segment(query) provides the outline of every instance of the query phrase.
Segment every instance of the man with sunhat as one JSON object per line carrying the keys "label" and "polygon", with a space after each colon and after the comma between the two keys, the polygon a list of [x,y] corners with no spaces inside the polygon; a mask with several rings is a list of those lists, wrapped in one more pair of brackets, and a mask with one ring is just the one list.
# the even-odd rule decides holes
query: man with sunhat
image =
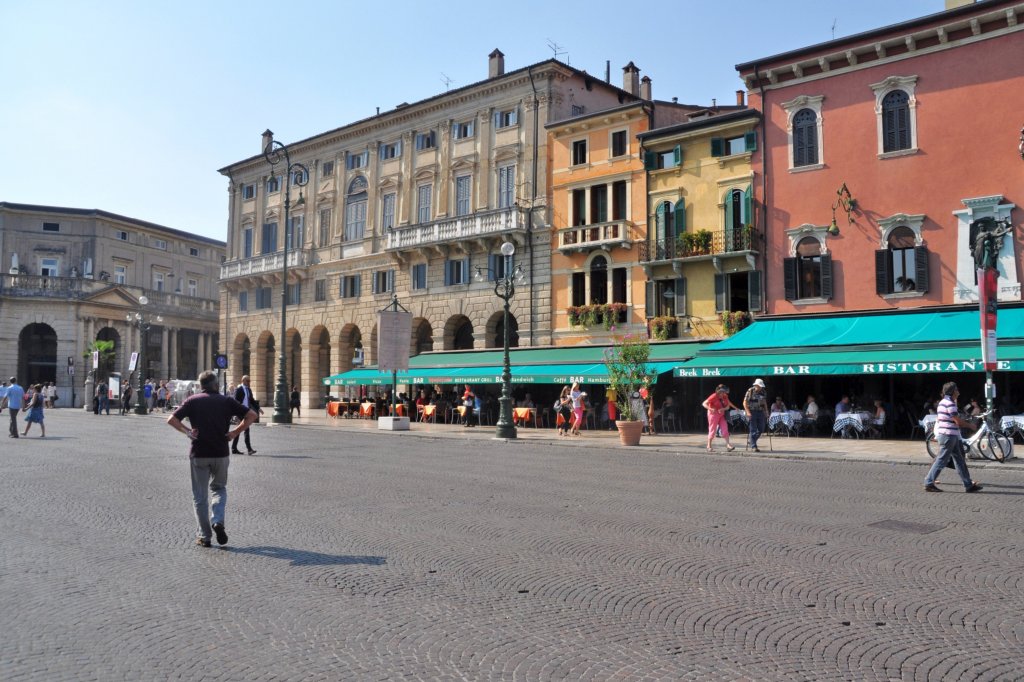
{"label": "man with sunhat", "polygon": [[748,419],[749,427],[749,442],[753,452],[760,452],[757,444],[760,436],[767,428],[767,407],[765,385],[762,379],[758,378],[747,391],[743,400],[743,406]]}

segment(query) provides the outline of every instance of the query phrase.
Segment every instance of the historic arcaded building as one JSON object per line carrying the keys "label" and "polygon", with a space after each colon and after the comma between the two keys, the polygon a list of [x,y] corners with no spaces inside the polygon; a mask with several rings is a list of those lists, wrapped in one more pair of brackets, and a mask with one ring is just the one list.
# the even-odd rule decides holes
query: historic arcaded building
{"label": "historic arcaded building", "polygon": [[[92,366],[82,355],[93,340],[113,341],[116,356],[111,371],[129,377],[129,357],[145,343],[147,375],[155,379],[195,378],[200,370],[209,369],[218,344],[218,277],[225,246],[223,242],[96,209],[81,209],[0,202],[0,372],[5,378],[15,374],[23,385],[56,381],[63,405],[71,405],[72,385],[79,405]],[[125,318],[140,311],[154,322],[145,335]],[[75,361],[74,376],[67,371],[69,358]],[[143,307],[138,302],[143,295],[149,302]]]}
{"label": "historic arcaded building", "polygon": [[[292,185],[290,223],[285,229],[283,199],[287,181],[260,153],[220,170],[230,181],[228,259],[222,266],[221,335],[230,351],[229,382],[249,373],[256,396],[272,404],[279,344],[285,343],[288,383],[300,387],[304,406],[320,406],[322,378],[376,360],[376,313],[396,296],[415,316],[409,345],[412,352],[495,347],[503,343],[502,302],[494,293],[493,277],[504,275],[499,250],[504,241],[516,243],[515,263],[525,268],[525,280],[512,302],[510,325],[515,345],[551,344],[551,220],[548,203],[549,177],[546,123],[640,100],[639,82],[624,89],[552,59],[506,73],[501,51],[491,52],[487,79],[286,145],[292,160],[308,167],[308,183],[303,189]],[[287,333],[281,340],[282,269],[286,237],[289,241]],[[260,141],[261,153],[273,139],[269,130]]]}

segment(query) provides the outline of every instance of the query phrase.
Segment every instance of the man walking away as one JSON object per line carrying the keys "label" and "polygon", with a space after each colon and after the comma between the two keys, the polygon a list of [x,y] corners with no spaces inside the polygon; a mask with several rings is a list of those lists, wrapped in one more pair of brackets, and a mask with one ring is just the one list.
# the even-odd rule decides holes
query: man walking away
{"label": "man walking away", "polygon": [[749,441],[753,452],[760,452],[757,445],[760,435],[766,430],[767,422],[767,409],[765,387],[763,380],[758,377],[754,382],[751,388],[746,392],[743,402],[744,409],[748,418],[749,426]]}
{"label": "man walking away", "polygon": [[16,377],[10,377],[10,384],[7,388],[5,400],[10,413],[10,426],[9,437],[15,438],[19,437],[17,422],[17,416],[23,405],[24,395],[24,390],[17,382]]}
{"label": "man walking away", "polygon": [[[250,386],[250,377],[247,375],[242,377],[241,382],[237,388],[234,395],[234,399],[243,406],[253,411],[258,415],[263,413],[258,403],[253,397]],[[251,455],[257,454],[251,445],[249,427],[244,428],[244,439],[247,450],[246,454]],[[241,433],[236,428],[234,438],[231,449],[232,454],[242,454],[238,449],[239,434]]]}
{"label": "man walking away", "polygon": [[[210,548],[212,535],[216,534],[218,544],[225,545],[229,540],[224,526],[227,497],[227,479],[229,458],[228,441],[250,426],[257,416],[255,412],[229,397],[220,394],[217,376],[212,371],[204,371],[199,377],[201,393],[191,396],[168,418],[167,423],[190,439],[190,465],[194,512],[197,522],[196,545]],[[242,422],[233,430],[229,431],[231,417],[238,417]],[[181,422],[188,418],[189,428]]]}
{"label": "man walking away", "polygon": [[924,489],[928,492],[943,492],[935,484],[936,478],[951,458],[967,493],[981,492],[982,487],[971,480],[961,444],[960,428],[975,429],[974,425],[959,416],[956,401],[959,396],[958,386],[953,382],[947,382],[942,389],[943,397],[937,407],[937,419],[934,429],[940,449],[940,454],[935,460],[924,482]]}
{"label": "man walking away", "polygon": [[101,382],[97,388],[98,401],[96,415],[104,412],[109,416],[109,389],[106,382]]}

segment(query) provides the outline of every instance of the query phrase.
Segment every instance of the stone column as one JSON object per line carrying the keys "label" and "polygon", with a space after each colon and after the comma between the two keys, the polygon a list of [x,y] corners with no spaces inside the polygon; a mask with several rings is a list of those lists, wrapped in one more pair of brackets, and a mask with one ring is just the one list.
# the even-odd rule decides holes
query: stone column
{"label": "stone column", "polygon": [[158,380],[168,378],[168,328],[165,326],[161,328],[161,359],[160,374],[155,378]]}
{"label": "stone column", "polygon": [[[477,175],[475,179],[475,211],[486,211],[490,206],[490,191],[492,176],[491,147],[491,123],[492,109],[488,108],[478,112],[476,119],[477,127],[477,145],[479,162],[477,168]],[[496,199],[492,205],[497,206]]]}
{"label": "stone column", "polygon": [[198,374],[206,370],[212,368],[211,354],[209,348],[209,333],[201,330],[198,334],[197,365]]}
{"label": "stone column", "polygon": [[170,346],[169,344],[170,361],[168,378],[178,378],[178,357],[179,353],[178,342],[178,329],[173,327],[170,331]]}

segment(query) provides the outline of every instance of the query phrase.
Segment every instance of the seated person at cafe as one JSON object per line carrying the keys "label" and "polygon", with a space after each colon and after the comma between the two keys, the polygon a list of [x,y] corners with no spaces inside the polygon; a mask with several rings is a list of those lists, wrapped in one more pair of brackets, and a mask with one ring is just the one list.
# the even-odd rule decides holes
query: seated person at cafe
{"label": "seated person at cafe", "polygon": [[532,398],[530,393],[526,393],[524,399],[518,403],[517,407],[528,408],[535,408],[535,404]]}
{"label": "seated person at cafe", "polygon": [[804,408],[804,413],[809,419],[813,420],[817,418],[819,410],[819,408],[813,395],[808,395],[806,401]]}
{"label": "seated person at cafe", "polygon": [[778,396],[774,402],[771,407],[771,413],[786,413],[786,406],[781,396]]}
{"label": "seated person at cafe", "polygon": [[838,417],[838,415],[847,413],[851,412],[852,408],[850,401],[849,395],[843,395],[840,401],[836,404],[835,409],[835,413]]}
{"label": "seated person at cafe", "polygon": [[967,414],[967,416],[977,417],[982,415],[985,409],[980,406],[977,398],[971,398],[969,407],[965,411]]}

